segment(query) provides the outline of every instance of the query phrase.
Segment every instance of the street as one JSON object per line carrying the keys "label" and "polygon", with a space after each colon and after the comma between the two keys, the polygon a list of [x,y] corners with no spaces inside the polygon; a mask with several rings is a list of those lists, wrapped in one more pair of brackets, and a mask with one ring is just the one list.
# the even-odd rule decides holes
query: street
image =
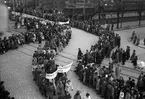
{"label": "street", "polygon": [[[31,71],[32,56],[38,45],[37,43],[34,44],[24,45],[20,47],[16,50],[12,50],[0,56],[0,64],[1,62],[0,68],[0,72],[1,80],[4,80],[6,89],[10,92],[10,95],[15,97],[17,99],[45,99],[40,93],[38,89],[38,88],[33,80],[33,77]],[[88,48],[88,50],[89,50],[92,44],[93,45],[97,42],[98,38],[98,37],[84,31],[78,29],[72,28],[72,38],[69,43],[67,47],[63,49],[63,52],[59,53],[56,58],[56,64],[61,65],[66,65],[72,62],[74,62],[74,63],[71,70],[69,71],[68,76],[68,77],[71,81],[74,88],[73,92],[71,92],[72,96],[75,94],[76,90],[81,90],[81,91],[84,96],[87,92],[91,94],[92,99],[101,99],[99,95],[96,94],[95,90],[84,85],[78,80],[78,78],[73,71],[76,64],[77,55],[78,47],[79,49],[80,47],[84,54]],[[143,48],[138,47],[127,41],[127,38],[131,36],[133,30],[138,31],[145,31],[145,28],[139,28],[137,29],[126,30],[120,31],[116,31],[121,37],[121,47],[126,50],[126,46],[130,46],[131,48],[131,54],[134,49],[135,49],[139,59],[145,61],[145,52]],[[127,80],[129,76],[138,77],[139,73],[137,72],[132,72],[131,70],[123,69],[122,70],[122,76]],[[127,62],[125,66],[133,69],[133,65],[131,63]],[[105,59],[102,64],[107,64],[109,60]],[[12,31],[8,31],[11,32],[6,35],[10,35]]]}

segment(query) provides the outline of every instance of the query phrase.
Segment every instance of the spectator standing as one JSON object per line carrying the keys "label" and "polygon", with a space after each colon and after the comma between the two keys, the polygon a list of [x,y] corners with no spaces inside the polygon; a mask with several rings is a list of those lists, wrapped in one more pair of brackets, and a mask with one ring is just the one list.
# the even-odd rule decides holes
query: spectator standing
{"label": "spectator standing", "polygon": [[119,65],[117,65],[115,70],[116,78],[117,79],[121,78],[120,77],[120,75],[121,69]]}
{"label": "spectator standing", "polygon": [[80,60],[81,59],[83,54],[80,48],[79,47],[78,52],[77,59]]}
{"label": "spectator standing", "polygon": [[133,50],[133,52],[130,58],[130,59],[133,64],[133,61],[136,55],[136,50]]}
{"label": "spectator standing", "polygon": [[130,56],[130,48],[131,47],[127,46],[126,51],[126,60],[129,60]]}
{"label": "spectator standing", "polygon": [[114,27],[114,26],[113,22],[111,26],[111,31],[113,31]]}
{"label": "spectator standing", "polygon": [[91,98],[89,93],[86,93],[86,97],[85,95],[84,99],[91,99]]}
{"label": "spectator standing", "polygon": [[83,99],[81,95],[80,91],[77,91],[75,95],[74,94],[74,99]]}

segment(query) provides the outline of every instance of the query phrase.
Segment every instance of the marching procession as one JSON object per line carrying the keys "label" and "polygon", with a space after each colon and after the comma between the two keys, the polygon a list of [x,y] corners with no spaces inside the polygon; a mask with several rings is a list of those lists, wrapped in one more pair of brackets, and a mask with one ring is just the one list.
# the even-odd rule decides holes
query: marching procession
{"label": "marching procession", "polygon": [[[71,97],[69,93],[69,86],[71,86],[71,84],[70,80],[67,79],[66,74],[67,73],[59,73],[57,76],[57,78],[50,81],[50,80],[45,79],[44,75],[47,73],[52,73],[56,71],[58,66],[55,63],[55,55],[62,51],[65,46],[67,46],[68,43],[71,38],[71,28],[68,26],[64,25],[60,25],[56,23],[49,22],[38,18],[37,19],[32,17],[23,17],[20,15],[11,15],[14,19],[11,20],[15,21],[15,28],[17,29],[22,27],[26,27],[27,31],[28,32],[16,34],[12,34],[12,36],[6,37],[5,37],[2,39],[0,39],[0,53],[3,54],[10,50],[18,49],[20,45],[27,44],[38,42],[39,46],[37,50],[34,54],[33,56],[32,69],[32,73],[34,77],[33,81],[34,80],[38,86],[42,95],[43,95],[49,99],[54,99],[54,96],[58,96],[58,99],[64,99],[62,98],[68,99],[72,98]],[[0,98],[5,99],[14,99],[13,97],[11,98],[8,96],[10,93],[6,91],[3,87],[3,80],[0,84]],[[41,47],[42,41],[45,40],[46,40],[44,48],[42,48]],[[43,49],[44,53],[42,53],[42,49]],[[70,67],[72,64],[69,65],[69,66]],[[73,86],[71,89],[73,90]],[[45,66],[40,66],[43,65]],[[64,86],[65,83],[65,88]]]}

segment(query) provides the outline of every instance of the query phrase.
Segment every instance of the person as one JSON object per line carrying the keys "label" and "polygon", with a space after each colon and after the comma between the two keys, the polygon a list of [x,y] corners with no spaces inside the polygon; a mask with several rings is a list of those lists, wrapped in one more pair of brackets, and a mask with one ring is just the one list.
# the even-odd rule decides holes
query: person
{"label": "person", "polygon": [[137,63],[138,57],[136,55],[135,57],[132,62],[133,62],[134,67],[136,68],[137,67]]}
{"label": "person", "polygon": [[125,65],[126,59],[126,54],[124,50],[123,49],[122,56],[122,65]]}
{"label": "person", "polygon": [[90,94],[88,93],[86,93],[86,95],[84,99],[91,99]]}
{"label": "person", "polygon": [[72,98],[69,92],[67,92],[65,96],[65,99],[72,99]]}
{"label": "person", "polygon": [[119,79],[120,77],[121,68],[118,66],[120,65],[116,66],[115,72],[116,74],[116,79]]}
{"label": "person", "polygon": [[65,85],[65,91],[67,95],[67,92],[73,91],[73,87],[70,80],[67,80],[67,81]]}
{"label": "person", "polygon": [[113,22],[111,26],[111,31],[113,31],[114,27],[114,26]]}
{"label": "person", "polygon": [[140,43],[140,36],[138,36],[136,42],[135,46],[136,45],[137,47]]}
{"label": "person", "polygon": [[74,94],[74,99],[83,99],[81,95],[80,91],[77,91],[75,95]]}
{"label": "person", "polygon": [[126,53],[126,60],[129,60],[130,56],[130,48],[131,47],[127,46]]}
{"label": "person", "polygon": [[136,33],[135,32],[134,30],[131,37],[131,42],[134,38]]}
{"label": "person", "polygon": [[80,48],[79,47],[78,52],[77,59],[80,60],[81,59],[83,54]]}
{"label": "person", "polygon": [[136,50],[133,50],[133,52],[130,58],[130,59],[133,64],[133,61],[136,55]]}
{"label": "person", "polygon": [[122,76],[120,76],[119,83],[119,87],[122,89],[124,86],[124,82],[125,82]]}
{"label": "person", "polygon": [[135,35],[134,37],[133,44],[136,44],[137,40],[137,36]]}
{"label": "person", "polygon": [[138,79],[137,83],[137,87],[139,92],[143,92],[144,90],[144,86],[143,77],[140,76]]}

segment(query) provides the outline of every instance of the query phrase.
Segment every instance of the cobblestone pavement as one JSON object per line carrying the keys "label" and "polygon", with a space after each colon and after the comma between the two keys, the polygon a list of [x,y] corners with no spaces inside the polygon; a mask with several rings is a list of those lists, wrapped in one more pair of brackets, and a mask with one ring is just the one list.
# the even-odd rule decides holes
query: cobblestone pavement
{"label": "cobblestone pavement", "polygon": [[[32,79],[33,78],[31,72],[31,65],[32,55],[37,46],[37,42],[36,44],[24,45],[19,48],[19,49],[7,52],[6,54],[0,56],[0,73],[1,79],[5,81],[5,86],[7,90],[11,93],[11,96],[13,96],[17,99],[44,99],[44,98],[40,93],[35,83]],[[83,95],[84,94],[88,91],[91,95],[92,99],[101,99],[99,95],[97,95],[93,89],[86,86],[81,83],[78,79],[78,78],[73,71],[74,68],[76,64],[76,59],[78,47],[79,49],[80,47],[85,54],[86,49],[90,49],[91,45],[95,44],[98,39],[99,38],[95,36],[78,29],[72,28],[72,39],[71,39],[69,44],[68,45],[56,58],[56,64],[62,65],[66,65],[73,61],[74,63],[71,70],[68,73],[68,77],[72,82],[73,88],[74,86],[74,91],[71,92],[73,96],[76,90],[81,90]],[[145,53],[144,49],[141,48],[134,45],[130,42],[127,41],[127,38],[131,35],[132,31],[133,30],[127,30],[123,31],[115,31],[120,34],[122,39],[121,41],[123,49],[124,47],[125,49],[127,45],[131,46],[131,53],[133,49],[136,49],[139,56],[139,59],[144,60],[145,60],[144,51]],[[133,68],[132,64],[128,62],[125,66],[130,68],[132,69],[127,70],[126,68],[122,68],[122,74],[127,80],[128,76],[133,76],[138,77],[138,74],[139,72],[133,70]],[[106,64],[108,63],[108,59],[105,59],[103,63]],[[138,30],[142,29],[143,32],[145,28],[141,28]]]}

